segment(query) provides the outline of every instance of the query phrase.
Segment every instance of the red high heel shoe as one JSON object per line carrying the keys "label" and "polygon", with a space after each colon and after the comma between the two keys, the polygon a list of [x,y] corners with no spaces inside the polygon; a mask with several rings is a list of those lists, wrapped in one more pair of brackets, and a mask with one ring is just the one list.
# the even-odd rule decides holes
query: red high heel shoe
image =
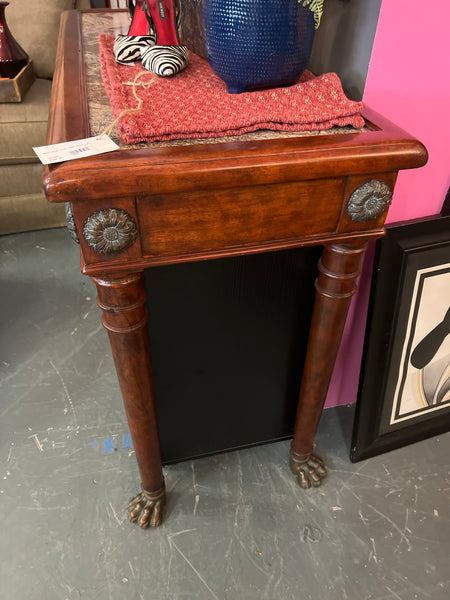
{"label": "red high heel shoe", "polygon": [[116,61],[123,64],[137,61],[141,59],[141,49],[152,46],[156,43],[156,35],[153,30],[153,22],[143,9],[143,0],[129,0],[129,11],[131,19],[129,30],[127,35],[119,34],[116,36],[114,46],[114,53]]}
{"label": "red high heel shoe", "polygon": [[166,77],[174,75],[185,69],[189,61],[189,53],[187,47],[180,45],[180,41],[178,35],[178,26],[181,20],[181,6],[176,14],[175,0],[143,0],[145,13],[152,22],[156,33],[156,45],[141,47],[141,58],[144,68],[161,77]]}

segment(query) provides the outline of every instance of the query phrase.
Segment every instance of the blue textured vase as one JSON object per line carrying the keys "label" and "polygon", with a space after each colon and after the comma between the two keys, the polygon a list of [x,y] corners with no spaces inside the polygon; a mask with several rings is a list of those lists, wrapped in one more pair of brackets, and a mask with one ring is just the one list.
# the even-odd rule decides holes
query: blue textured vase
{"label": "blue textured vase", "polygon": [[209,63],[216,74],[226,83],[229,93],[238,93],[260,89],[293,85],[304,71],[310,58],[315,30],[314,17],[312,11],[297,0],[203,0],[206,49]]}

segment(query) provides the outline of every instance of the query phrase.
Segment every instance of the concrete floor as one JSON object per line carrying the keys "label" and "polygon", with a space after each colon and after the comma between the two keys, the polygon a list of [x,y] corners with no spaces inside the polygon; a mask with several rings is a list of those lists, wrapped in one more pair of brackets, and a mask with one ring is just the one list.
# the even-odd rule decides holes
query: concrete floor
{"label": "concrete floor", "polygon": [[0,598],[19,600],[122,600],[254,599],[371,600],[447,599],[450,595],[450,488],[449,477],[450,435],[439,436],[354,465],[348,459],[353,407],[330,409],[324,413],[317,438],[317,449],[331,469],[322,488],[302,492],[289,472],[287,460],[289,442],[281,442],[179,464],[165,468],[168,496],[164,523],[159,529],[144,531],[126,521],[125,507],[129,497],[138,491],[138,473],[105,333],[101,326],[92,283],[79,274],[78,251],[63,229],[0,237],[0,462]]}

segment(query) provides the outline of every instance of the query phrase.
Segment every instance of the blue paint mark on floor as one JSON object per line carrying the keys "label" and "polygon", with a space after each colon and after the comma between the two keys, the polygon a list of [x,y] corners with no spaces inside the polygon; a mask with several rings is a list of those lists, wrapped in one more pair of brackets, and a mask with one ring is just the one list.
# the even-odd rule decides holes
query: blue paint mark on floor
{"label": "blue paint mark on floor", "polygon": [[122,449],[128,449],[132,450],[133,449],[133,445],[130,433],[126,433],[123,438],[123,442]]}
{"label": "blue paint mark on floor", "polygon": [[[118,441],[116,435],[111,438],[105,438],[102,443],[102,450],[103,454],[109,454],[113,452],[118,449]],[[123,450],[132,450],[134,449],[132,440],[130,432],[123,435],[123,440],[121,448]],[[99,440],[92,441],[92,447],[96,450],[99,446]]]}
{"label": "blue paint mark on floor", "polygon": [[103,443],[103,453],[106,454],[112,453],[114,450],[113,438],[106,438]]}

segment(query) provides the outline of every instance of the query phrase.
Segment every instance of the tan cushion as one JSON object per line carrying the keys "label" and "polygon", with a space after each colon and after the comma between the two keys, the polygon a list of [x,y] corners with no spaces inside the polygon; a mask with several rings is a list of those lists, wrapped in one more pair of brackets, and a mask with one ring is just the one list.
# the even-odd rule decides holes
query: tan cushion
{"label": "tan cushion", "polygon": [[42,164],[39,162],[35,163],[10,165],[1,165],[0,190],[0,197],[17,196],[37,193],[42,190]]}
{"label": "tan cushion", "polygon": [[33,146],[40,146],[45,144],[47,131],[51,89],[51,80],[37,79],[28,91],[23,102],[19,103],[7,103],[1,104],[0,117],[0,164],[14,164],[38,160],[32,149]]}
{"label": "tan cushion", "polygon": [[35,194],[14,197],[0,197],[0,235],[15,233],[33,230],[64,226],[66,225],[64,204],[50,204],[46,199],[42,191]]}
{"label": "tan cushion", "polygon": [[76,4],[75,0],[10,0],[10,5],[6,7],[5,15],[8,26],[16,40],[28,54],[33,63],[36,76],[48,79],[52,77],[54,69],[59,28],[61,14],[64,10],[73,9]]}
{"label": "tan cushion", "polygon": [[53,76],[60,22],[61,13],[71,8],[86,9],[91,6],[88,0],[11,0],[6,10],[6,19],[11,32],[27,53],[33,62],[34,70],[37,76],[45,79],[37,79],[29,90],[22,103],[5,103],[0,105],[0,235],[5,234],[65,225],[64,204],[49,204],[42,191],[42,167],[31,147],[45,144],[51,91],[51,81],[46,81]]}

